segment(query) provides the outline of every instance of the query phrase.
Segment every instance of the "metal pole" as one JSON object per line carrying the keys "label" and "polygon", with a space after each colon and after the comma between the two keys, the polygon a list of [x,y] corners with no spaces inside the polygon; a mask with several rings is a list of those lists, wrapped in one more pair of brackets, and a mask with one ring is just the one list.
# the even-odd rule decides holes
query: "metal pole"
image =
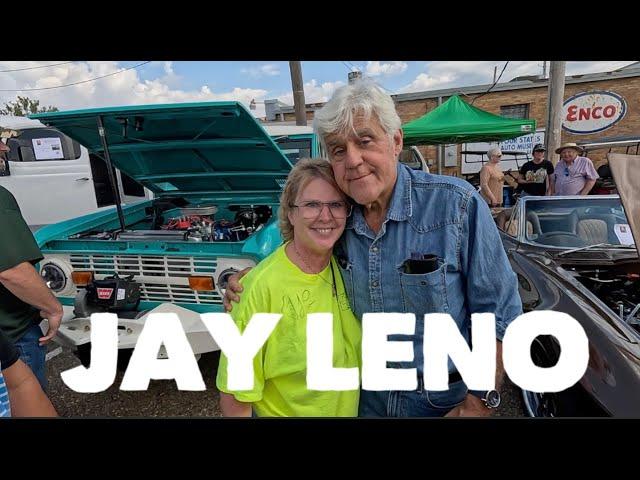
{"label": "metal pole", "polygon": [[565,74],[566,62],[562,61],[551,61],[550,65],[548,95],[546,135],[546,146],[548,158],[555,166],[559,158],[555,151],[561,145],[563,103],[565,82]]}
{"label": "metal pole", "polygon": [[[437,148],[437,171],[438,175],[442,175],[442,167],[444,155],[444,146],[442,145],[438,145]],[[438,106],[442,105],[442,96],[438,97]]]}
{"label": "metal pole", "polygon": [[294,101],[294,105],[296,120],[296,125],[306,126],[307,124],[302,76],[301,65],[300,61],[289,61]]}
{"label": "metal pole", "polygon": [[103,146],[107,166],[107,170],[112,188],[113,193],[121,229],[121,231],[125,231],[125,224],[121,204],[121,199],[114,170],[114,167],[111,161],[103,123],[102,116],[98,116],[97,122],[99,135]]}

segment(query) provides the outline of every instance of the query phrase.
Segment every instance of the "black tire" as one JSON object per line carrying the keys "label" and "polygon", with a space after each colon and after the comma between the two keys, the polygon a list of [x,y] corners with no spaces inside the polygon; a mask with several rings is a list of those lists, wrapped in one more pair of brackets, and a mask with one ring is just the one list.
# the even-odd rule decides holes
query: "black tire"
{"label": "black tire", "polygon": [[[543,393],[521,390],[522,395],[521,398],[524,410],[527,415],[531,417],[565,417],[580,416],[582,402],[579,393],[580,388],[578,384],[560,392],[547,392]],[[549,336],[540,336],[532,343],[531,350],[531,357],[535,365],[548,368],[556,365],[558,360],[558,353],[553,347],[554,338]]]}
{"label": "black tire", "polygon": [[[79,345],[75,353],[84,367],[89,368],[91,360],[91,342],[83,345]],[[133,352],[133,349],[118,349],[117,369],[120,371],[125,371],[129,363],[131,356]]]}

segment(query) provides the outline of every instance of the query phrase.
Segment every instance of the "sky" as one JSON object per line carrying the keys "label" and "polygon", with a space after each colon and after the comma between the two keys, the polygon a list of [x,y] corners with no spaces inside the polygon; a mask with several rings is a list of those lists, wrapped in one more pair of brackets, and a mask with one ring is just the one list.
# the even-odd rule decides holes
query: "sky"
{"label": "sky", "polygon": [[[257,108],[252,112],[259,117],[264,116],[264,99],[278,99],[293,106],[289,65],[286,61],[120,61],[0,61],[0,108],[20,95],[39,100],[41,106],[54,106],[61,110],[124,105],[230,100],[241,101],[247,108],[253,99]],[[388,61],[346,60],[342,61],[315,61],[301,62],[306,103],[325,102],[335,89],[347,83],[348,71],[359,70],[380,84],[391,94],[413,92],[492,83],[496,66],[498,74],[504,69],[499,82],[507,82],[517,76],[542,74],[543,61]],[[566,71],[567,75],[612,71],[634,61],[611,61],[583,62],[567,62]]]}

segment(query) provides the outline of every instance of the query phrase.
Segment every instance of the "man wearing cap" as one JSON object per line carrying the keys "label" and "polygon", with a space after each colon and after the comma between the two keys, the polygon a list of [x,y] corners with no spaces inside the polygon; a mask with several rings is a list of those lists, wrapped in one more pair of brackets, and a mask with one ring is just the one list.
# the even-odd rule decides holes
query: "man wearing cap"
{"label": "man wearing cap", "polygon": [[520,169],[520,175],[517,181],[519,185],[518,190],[528,195],[542,196],[547,195],[551,195],[554,169],[553,164],[544,158],[546,149],[542,144],[536,144],[533,149],[533,159],[525,163]]}
{"label": "man wearing cap", "polygon": [[587,195],[595,184],[597,178],[599,177],[592,162],[588,157],[580,156],[584,150],[575,143],[565,143],[555,151],[561,157],[556,166],[554,176],[554,195]]}

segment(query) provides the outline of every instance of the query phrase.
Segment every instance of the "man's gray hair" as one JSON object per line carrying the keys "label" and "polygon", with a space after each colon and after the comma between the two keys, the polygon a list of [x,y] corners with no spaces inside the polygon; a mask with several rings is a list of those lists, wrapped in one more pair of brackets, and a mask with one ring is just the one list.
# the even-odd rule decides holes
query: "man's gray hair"
{"label": "man's gray hair", "polygon": [[323,146],[326,150],[325,138],[332,134],[348,134],[354,131],[353,125],[355,116],[363,114],[366,120],[374,116],[378,119],[384,131],[391,138],[401,126],[401,120],[397,113],[393,99],[374,82],[368,79],[363,79],[337,89],[329,101],[319,110],[314,115],[313,127]]}

